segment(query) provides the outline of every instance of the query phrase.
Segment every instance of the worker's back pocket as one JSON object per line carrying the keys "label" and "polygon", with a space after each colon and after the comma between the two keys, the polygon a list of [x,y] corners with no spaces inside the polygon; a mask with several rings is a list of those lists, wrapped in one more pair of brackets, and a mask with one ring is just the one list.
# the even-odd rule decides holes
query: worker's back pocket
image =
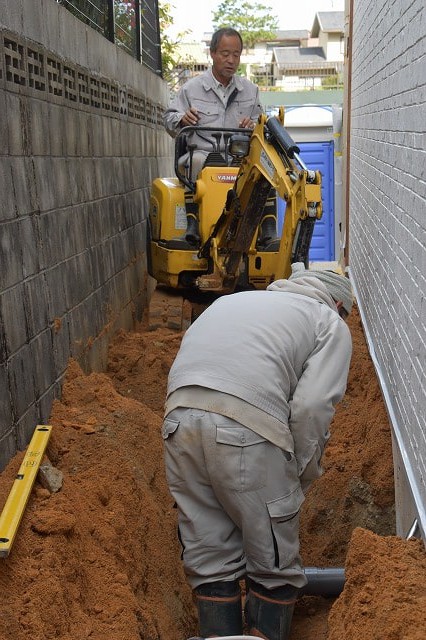
{"label": "worker's back pocket", "polygon": [[164,440],[168,439],[172,434],[176,432],[176,431],[179,426],[180,422],[166,417],[163,422],[162,428],[161,430],[162,436]]}
{"label": "worker's back pocket", "polygon": [[234,491],[248,491],[258,489],[265,486],[267,461],[267,441],[260,436],[244,426],[231,426],[216,424],[215,476],[219,478],[222,486]]}

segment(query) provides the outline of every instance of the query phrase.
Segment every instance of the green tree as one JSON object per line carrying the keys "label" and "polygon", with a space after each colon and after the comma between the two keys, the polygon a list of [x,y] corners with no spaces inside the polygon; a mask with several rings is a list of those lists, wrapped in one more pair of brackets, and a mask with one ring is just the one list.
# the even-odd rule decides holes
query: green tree
{"label": "green tree", "polygon": [[333,88],[339,88],[343,87],[343,79],[340,74],[334,74],[324,77],[321,81],[321,85],[322,87]]}
{"label": "green tree", "polygon": [[218,5],[217,9],[213,13],[213,26],[215,30],[224,27],[232,27],[239,31],[243,41],[243,45],[245,49],[250,49],[258,42],[274,39],[278,28],[278,18],[272,14],[272,10],[270,7],[260,4],[237,0],[225,0]]}
{"label": "green tree", "polygon": [[177,40],[172,40],[167,33],[168,28],[173,25],[173,19],[171,15],[171,3],[160,0],[158,5],[159,11],[159,22],[161,43],[162,73],[163,77],[166,81],[171,82],[174,80],[174,70],[181,62],[178,49],[179,44],[188,32],[187,30],[177,35]]}

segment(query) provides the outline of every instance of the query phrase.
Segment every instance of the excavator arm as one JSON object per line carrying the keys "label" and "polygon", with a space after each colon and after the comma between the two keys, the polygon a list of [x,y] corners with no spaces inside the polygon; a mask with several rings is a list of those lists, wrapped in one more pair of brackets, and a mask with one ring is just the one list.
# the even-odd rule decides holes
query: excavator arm
{"label": "excavator arm", "polygon": [[261,115],[249,140],[240,135],[230,139],[229,144],[230,154],[243,153],[243,147],[246,140],[246,150],[233,188],[229,190],[225,206],[210,235],[199,251],[199,256],[210,260],[211,267],[208,273],[198,276],[197,287],[201,290],[229,293],[235,289],[240,275],[244,257],[254,250],[254,242],[266,201],[272,188],[286,203],[286,211],[279,250],[276,256],[275,279],[289,277],[292,262],[301,261],[307,263],[309,248],[315,221],[322,216],[321,193],[321,173],[308,170],[299,156],[300,150],[283,127],[284,114],[281,108],[278,118]]}

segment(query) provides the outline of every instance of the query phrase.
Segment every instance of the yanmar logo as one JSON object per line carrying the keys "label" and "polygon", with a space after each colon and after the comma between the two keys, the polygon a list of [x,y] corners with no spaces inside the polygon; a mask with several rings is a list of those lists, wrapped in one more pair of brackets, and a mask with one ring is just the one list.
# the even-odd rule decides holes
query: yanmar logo
{"label": "yanmar logo", "polygon": [[236,176],[235,174],[231,174],[225,173],[227,174],[218,174],[215,176],[215,180],[219,182],[226,183],[233,183],[235,180]]}

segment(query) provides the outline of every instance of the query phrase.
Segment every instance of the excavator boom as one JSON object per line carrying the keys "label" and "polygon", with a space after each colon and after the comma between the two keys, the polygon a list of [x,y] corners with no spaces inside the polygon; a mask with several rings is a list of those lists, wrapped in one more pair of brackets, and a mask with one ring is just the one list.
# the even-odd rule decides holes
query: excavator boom
{"label": "excavator boom", "polygon": [[[200,276],[196,282],[200,290],[213,290],[225,293],[233,291],[237,284],[243,259],[251,250],[267,199],[272,189],[286,202],[286,215],[279,249],[275,257],[274,280],[289,276],[292,262],[299,261],[307,263],[310,244],[315,221],[322,216],[321,197],[321,176],[319,172],[309,171],[298,156],[299,150],[290,137],[277,117],[261,116],[248,144],[248,152],[243,159],[234,186],[228,193],[224,210],[211,235],[201,249],[199,255],[203,257],[211,256],[213,263],[212,272]],[[232,153],[232,137],[229,145]]]}

